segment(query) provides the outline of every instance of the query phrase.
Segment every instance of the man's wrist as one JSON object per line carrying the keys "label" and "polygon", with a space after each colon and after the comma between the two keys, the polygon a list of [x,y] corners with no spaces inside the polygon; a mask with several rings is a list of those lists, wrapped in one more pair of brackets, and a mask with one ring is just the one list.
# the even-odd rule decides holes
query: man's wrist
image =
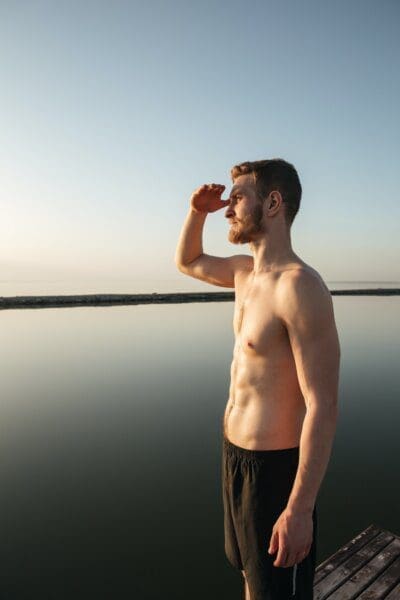
{"label": "man's wrist", "polygon": [[190,207],[190,212],[197,215],[198,214],[202,215],[207,216],[208,213],[205,211],[200,211],[192,207]]}
{"label": "man's wrist", "polygon": [[291,504],[289,502],[286,508],[286,512],[291,515],[312,515],[314,508],[314,506],[307,505]]}

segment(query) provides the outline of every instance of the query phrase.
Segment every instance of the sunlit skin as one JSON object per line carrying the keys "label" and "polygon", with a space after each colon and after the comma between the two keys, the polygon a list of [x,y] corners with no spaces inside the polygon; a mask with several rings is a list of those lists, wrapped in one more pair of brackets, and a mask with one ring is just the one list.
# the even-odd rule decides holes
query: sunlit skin
{"label": "sunlit skin", "polygon": [[[289,567],[301,562],[310,551],[313,533],[312,510],[328,463],[336,425],[338,377],[340,349],[334,318],[331,294],[317,271],[303,261],[292,249],[289,227],[285,219],[285,207],[280,191],[274,190],[262,200],[257,194],[252,173],[235,178],[228,200],[221,199],[226,186],[215,184],[201,186],[191,196],[191,213],[186,224],[195,234],[206,214],[225,208],[225,216],[229,223],[228,240],[234,244],[249,244],[252,256],[238,255],[228,263],[233,266],[229,272],[223,273],[224,263],[211,262],[212,257],[205,255],[184,268],[187,274],[221,285],[235,288],[235,303],[233,325],[235,338],[229,395],[222,423],[224,433],[231,442],[243,448],[261,450],[300,447],[299,467],[287,505],[275,524],[270,539],[266,540],[265,551],[276,555],[274,566]],[[246,581],[246,599],[249,594]]]}

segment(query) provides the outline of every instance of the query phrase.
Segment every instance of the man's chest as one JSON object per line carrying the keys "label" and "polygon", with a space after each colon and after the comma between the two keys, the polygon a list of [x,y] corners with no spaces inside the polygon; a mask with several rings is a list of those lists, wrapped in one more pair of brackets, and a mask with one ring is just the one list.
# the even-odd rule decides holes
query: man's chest
{"label": "man's chest", "polygon": [[238,285],[235,291],[235,303],[233,325],[235,336],[242,349],[250,354],[267,356],[270,352],[277,352],[284,347],[288,347],[288,337],[286,328],[276,312],[274,283],[264,284],[253,284],[250,289],[243,285]]}

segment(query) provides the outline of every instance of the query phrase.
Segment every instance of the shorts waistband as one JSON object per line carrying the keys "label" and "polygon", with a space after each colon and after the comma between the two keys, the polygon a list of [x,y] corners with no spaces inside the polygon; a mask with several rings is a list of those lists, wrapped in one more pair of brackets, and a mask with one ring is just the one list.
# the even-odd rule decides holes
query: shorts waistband
{"label": "shorts waistband", "polygon": [[291,457],[298,458],[299,454],[299,446],[289,448],[279,449],[256,450],[246,449],[239,446],[233,443],[223,434],[223,443],[224,449],[229,455],[241,458],[245,458],[255,460],[259,460],[275,458],[277,459],[282,458],[289,458]]}

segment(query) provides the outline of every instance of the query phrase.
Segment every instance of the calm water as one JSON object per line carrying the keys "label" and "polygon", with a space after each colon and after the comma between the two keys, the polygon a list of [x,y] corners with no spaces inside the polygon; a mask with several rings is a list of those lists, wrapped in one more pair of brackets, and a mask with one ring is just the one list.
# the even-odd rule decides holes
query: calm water
{"label": "calm water", "polygon": [[[159,600],[160,598],[242,600],[242,577],[225,559],[220,482],[221,421],[228,395],[229,371],[233,347],[232,317],[233,303],[19,310],[2,312],[0,436],[0,598],[8,600],[60,600],[76,598]],[[400,390],[399,360],[400,340],[400,297],[333,297],[342,351],[340,382],[340,415],[331,460],[318,497],[319,515],[318,563],[372,522],[400,535],[399,444]]]}

